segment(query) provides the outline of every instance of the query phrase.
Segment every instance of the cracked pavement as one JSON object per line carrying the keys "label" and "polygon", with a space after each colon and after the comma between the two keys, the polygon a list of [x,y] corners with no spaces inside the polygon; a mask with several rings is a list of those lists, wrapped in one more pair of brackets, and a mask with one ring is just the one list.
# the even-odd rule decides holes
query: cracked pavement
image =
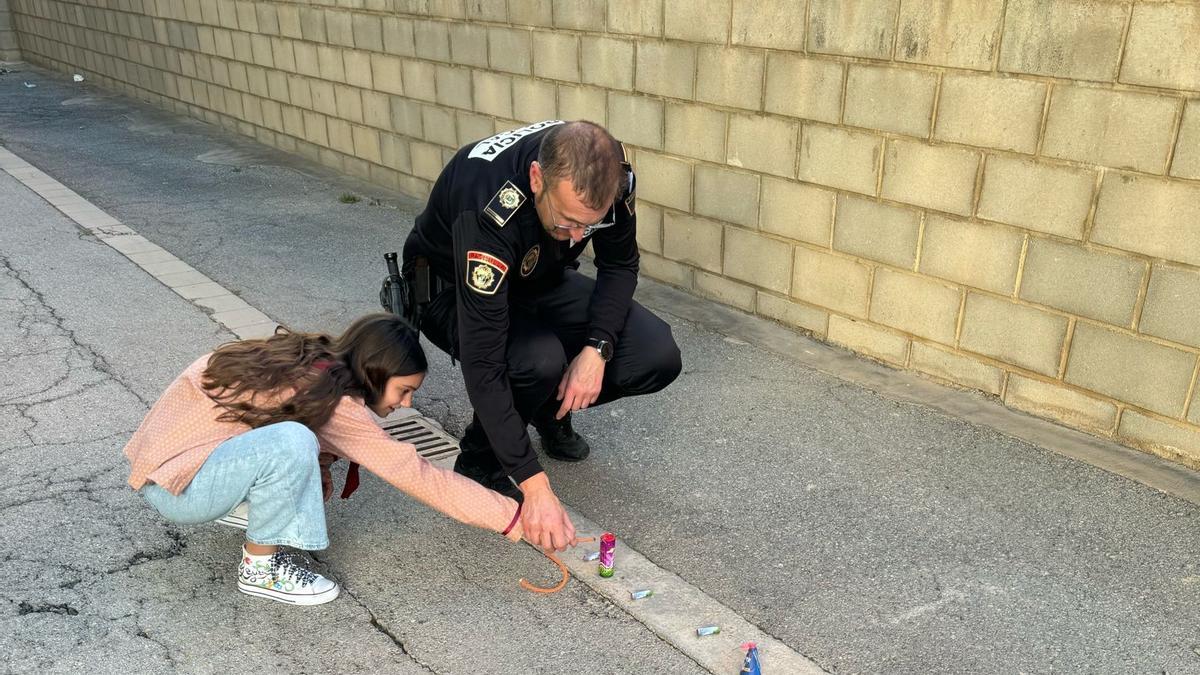
{"label": "cracked pavement", "polygon": [[[832,672],[1200,672],[1200,640],[1195,627],[1200,507],[923,405],[892,400],[711,328],[672,296],[656,305],[684,349],[686,373],[663,395],[621,401],[578,416],[575,426],[592,440],[594,456],[582,464],[549,466],[559,496],[662,567],[675,573]],[[451,524],[367,475],[355,498],[329,506],[332,547],[316,556],[348,591],[337,602],[303,611],[244,598],[233,589],[239,533],[216,526],[172,528],[124,485],[123,441],[168,381],[197,355],[230,338],[197,309],[79,230],[2,172],[0,198],[12,225],[0,228],[0,399],[0,543],[0,661],[16,672],[216,672],[254,663],[266,671],[444,673],[701,672],[696,665],[610,603],[575,582],[550,599],[517,588],[517,577],[554,574],[537,552]],[[397,250],[419,204],[256,145],[250,140],[38,71],[27,73],[40,87],[24,90],[19,79],[0,78],[0,133],[6,146],[271,316],[298,328],[336,330],[375,307],[384,251]],[[432,372],[415,405],[456,434],[470,416],[459,375],[443,355],[430,352]],[[357,205],[337,202],[345,191],[365,196]],[[642,297],[668,297],[647,282]]]}

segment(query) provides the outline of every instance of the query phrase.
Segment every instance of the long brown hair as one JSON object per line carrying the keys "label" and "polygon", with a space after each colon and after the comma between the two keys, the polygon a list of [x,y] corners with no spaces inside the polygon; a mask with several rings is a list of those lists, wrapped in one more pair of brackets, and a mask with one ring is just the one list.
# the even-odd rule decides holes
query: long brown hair
{"label": "long brown hair", "polygon": [[[217,419],[243,423],[253,428],[284,421],[297,421],[315,431],[327,422],[343,396],[360,396],[368,406],[375,404],[383,394],[389,378],[426,372],[428,364],[417,334],[405,320],[393,314],[377,313],[360,318],[335,339],[326,334],[293,332],[281,327],[272,337],[229,343],[218,348],[210,357],[201,384],[225,411]],[[254,394],[272,392],[287,387],[296,388],[291,397],[272,404],[255,401]]]}

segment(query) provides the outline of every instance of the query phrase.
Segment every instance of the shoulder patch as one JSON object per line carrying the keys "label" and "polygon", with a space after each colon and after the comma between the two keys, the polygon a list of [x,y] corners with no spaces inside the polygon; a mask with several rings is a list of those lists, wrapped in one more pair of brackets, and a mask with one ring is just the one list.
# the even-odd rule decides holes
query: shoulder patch
{"label": "shoulder patch", "polygon": [[526,200],[525,196],[511,181],[507,181],[485,207],[483,211],[497,226],[502,228]]}
{"label": "shoulder patch", "polygon": [[486,295],[494,295],[503,279],[509,268],[508,264],[496,257],[484,252],[471,250],[467,254],[467,264],[465,284],[474,291]]}
{"label": "shoulder patch", "polygon": [[526,254],[521,261],[520,274],[523,277],[528,277],[536,267],[540,257],[540,245],[534,245]]}
{"label": "shoulder patch", "polygon": [[490,162],[497,158],[503,151],[515,144],[524,137],[546,128],[565,123],[560,120],[547,120],[516,129],[500,133],[480,141],[473,147],[468,156],[472,159],[480,159]]}

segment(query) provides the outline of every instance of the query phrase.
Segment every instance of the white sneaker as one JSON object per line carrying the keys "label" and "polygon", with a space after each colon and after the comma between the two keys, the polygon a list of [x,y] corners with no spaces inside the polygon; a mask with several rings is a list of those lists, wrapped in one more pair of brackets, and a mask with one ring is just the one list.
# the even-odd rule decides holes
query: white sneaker
{"label": "white sneaker", "polygon": [[281,550],[271,555],[259,556],[248,554],[243,547],[242,560],[239,567],[238,590],[243,593],[289,604],[304,605],[319,605],[333,600],[341,593],[338,584],[308,569],[310,562],[300,554]]}
{"label": "white sneaker", "polygon": [[243,501],[227,514],[216,520],[216,523],[244,530],[247,529],[249,506],[248,501]]}

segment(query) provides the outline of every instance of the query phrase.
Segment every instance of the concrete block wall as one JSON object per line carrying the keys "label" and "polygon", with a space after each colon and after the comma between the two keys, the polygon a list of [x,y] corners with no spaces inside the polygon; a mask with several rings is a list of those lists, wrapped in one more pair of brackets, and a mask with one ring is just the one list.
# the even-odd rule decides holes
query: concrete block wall
{"label": "concrete block wall", "polygon": [[881,361],[1002,398],[1006,404],[1200,468],[1200,402],[1195,401],[1200,342],[1200,4],[1167,0],[222,0],[9,0],[26,58],[256,137],[261,141],[421,197],[457,146],[507,128],[546,118],[592,118],[630,144],[640,176],[640,236],[645,274],[803,330]]}
{"label": "concrete block wall", "polygon": [[9,0],[0,0],[0,61],[18,61],[21,57],[17,34],[9,6]]}

